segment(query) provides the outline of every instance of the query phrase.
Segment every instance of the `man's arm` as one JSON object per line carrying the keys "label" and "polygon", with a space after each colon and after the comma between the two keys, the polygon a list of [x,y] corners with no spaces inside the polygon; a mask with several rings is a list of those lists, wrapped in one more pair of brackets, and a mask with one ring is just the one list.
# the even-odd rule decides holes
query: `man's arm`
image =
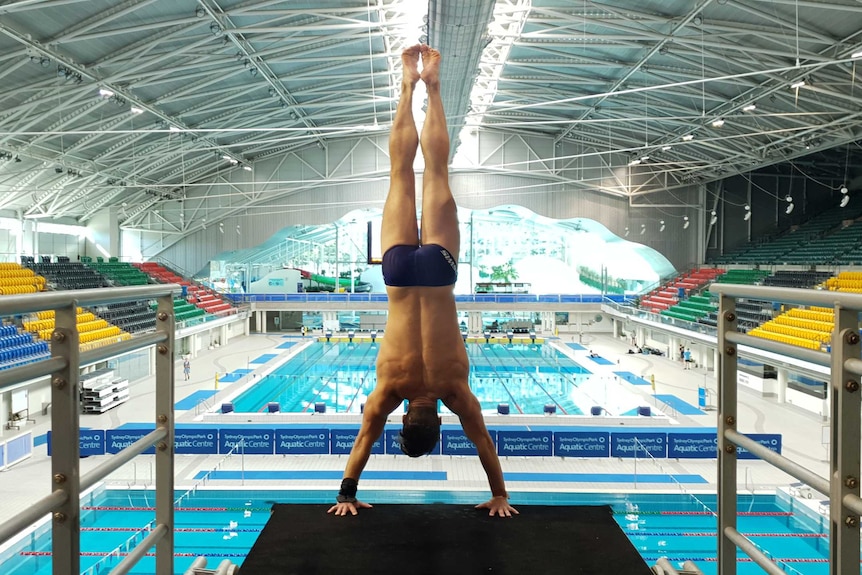
{"label": "man's arm", "polygon": [[496,447],[485,425],[480,404],[474,395],[469,392],[461,396],[447,398],[444,402],[450,409],[459,416],[463,430],[467,436],[476,446],[478,455],[487,477],[492,496],[491,500],[476,507],[487,508],[490,515],[510,516],[519,513],[508,504],[508,496],[499,459],[496,452]]}
{"label": "man's arm", "polygon": [[[364,410],[362,423],[349,456],[342,483],[342,490],[337,504],[330,508],[328,512],[336,515],[357,514],[357,509],[371,506],[356,499],[354,491],[370,455],[373,445],[382,433],[388,416],[400,401],[397,397],[391,397],[376,390],[369,395]],[[345,493],[345,487],[353,493]]]}

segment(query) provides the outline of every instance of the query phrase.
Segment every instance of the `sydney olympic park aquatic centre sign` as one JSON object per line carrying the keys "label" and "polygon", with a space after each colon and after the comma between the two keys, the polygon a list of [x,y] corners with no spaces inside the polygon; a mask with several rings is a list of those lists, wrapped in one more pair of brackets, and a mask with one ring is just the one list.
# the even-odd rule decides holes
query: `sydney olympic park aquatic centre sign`
{"label": "sydney olympic park aquatic centre sign", "polygon": [[[591,457],[697,459],[717,458],[717,437],[715,431],[693,432],[679,432],[655,429],[616,431],[590,429],[569,430],[517,431],[490,430],[500,456]],[[260,455],[349,454],[359,427],[331,428],[318,427],[263,428],[259,427],[240,428],[197,427],[177,429],[175,433],[175,454],[239,454]],[[80,453],[82,457],[117,453],[149,433],[152,429],[123,428],[104,430],[80,430]],[[439,455],[464,456],[476,455],[476,448],[461,430],[443,428],[435,453]],[[397,436],[400,429],[388,428],[373,446],[372,454],[401,454]],[[773,451],[781,453],[782,439],[780,434],[746,434],[750,438]],[[741,448],[736,448],[740,459],[757,459],[754,455]],[[51,454],[51,440],[49,432],[47,453]],[[155,453],[153,447],[143,453]]]}

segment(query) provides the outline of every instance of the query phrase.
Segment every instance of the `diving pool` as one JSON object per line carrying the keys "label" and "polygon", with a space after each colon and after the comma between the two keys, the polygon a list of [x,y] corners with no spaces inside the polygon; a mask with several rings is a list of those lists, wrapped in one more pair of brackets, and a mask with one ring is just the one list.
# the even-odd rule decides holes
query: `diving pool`
{"label": "diving pool", "polygon": [[[509,403],[511,413],[542,414],[546,405],[554,405],[558,414],[577,415],[588,413],[592,405],[608,405],[608,392],[591,385],[592,373],[562,352],[548,345],[539,344],[467,343],[467,350],[470,363],[469,384],[485,411],[495,412],[499,403]],[[236,412],[264,412],[270,402],[277,402],[281,412],[313,412],[317,403],[324,403],[328,413],[359,413],[361,406],[376,384],[376,362],[379,343],[314,342],[232,400]]]}
{"label": "diving pool", "polygon": [[[648,565],[665,556],[678,567],[686,560],[693,560],[706,575],[716,575],[716,521],[711,511],[717,508],[715,495],[620,493],[532,493],[512,492],[512,503],[528,514],[527,505],[610,505],[619,524]],[[240,565],[268,519],[270,506],[275,502],[320,504],[323,515],[334,497],[331,490],[290,491],[286,490],[199,489],[185,496],[176,509],[175,574],[182,575],[196,556],[206,556],[211,569],[226,558]],[[738,530],[748,535],[788,573],[807,575],[828,575],[828,518],[819,519],[774,495],[740,495]],[[103,489],[87,496],[82,505],[81,524],[82,573],[89,575],[108,573],[144,535],[140,529],[154,518],[154,495],[152,491]],[[0,572],[10,575],[47,575],[51,574],[50,527],[44,526],[19,546],[0,555]],[[363,499],[371,503],[442,503],[471,506],[487,497],[487,493],[461,492],[365,490]],[[740,552],[739,575],[760,575],[763,571]],[[148,555],[130,572],[138,575],[153,574],[155,559]]]}

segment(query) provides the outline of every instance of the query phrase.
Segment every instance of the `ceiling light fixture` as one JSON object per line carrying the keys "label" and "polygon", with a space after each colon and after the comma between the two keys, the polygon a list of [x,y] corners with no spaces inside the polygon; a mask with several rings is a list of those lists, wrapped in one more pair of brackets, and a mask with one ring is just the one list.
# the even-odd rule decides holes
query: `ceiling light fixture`
{"label": "ceiling light fixture", "polygon": [[133,105],[130,109],[131,113],[136,114],[140,114],[144,112],[145,111],[141,108],[134,106]]}
{"label": "ceiling light fixture", "polygon": [[718,219],[717,214],[715,210],[712,210],[711,213],[710,225],[715,225]]}
{"label": "ceiling light fixture", "polygon": [[711,125],[715,128],[719,128],[723,126],[725,122],[723,118],[719,118],[715,120],[714,120]]}
{"label": "ceiling light fixture", "polygon": [[99,95],[103,97],[108,98],[115,96],[115,92],[105,88],[100,88],[99,91]]}
{"label": "ceiling light fixture", "polygon": [[785,213],[789,215],[793,210],[795,206],[794,205],[793,203],[789,203],[786,208],[785,211]]}
{"label": "ceiling light fixture", "polygon": [[660,222],[660,225],[659,232],[663,232],[665,229],[666,228],[664,219],[663,221],[662,219]]}
{"label": "ceiling light fixture", "polygon": [[672,149],[672,146],[670,145],[666,145],[661,147],[661,151],[668,151]]}
{"label": "ceiling light fixture", "polygon": [[743,107],[742,110],[744,112],[750,112],[755,110],[756,109],[756,105],[752,103]]}
{"label": "ceiling light fixture", "polygon": [[849,195],[844,195],[841,200],[839,205],[843,208],[844,207],[849,203],[850,197]]}
{"label": "ceiling light fixture", "polygon": [[629,228],[627,227],[625,227],[625,234],[624,232],[625,237],[628,237],[630,232]]}
{"label": "ceiling light fixture", "polygon": [[846,195],[848,192],[849,191],[846,185],[842,185],[839,191],[842,195]]}
{"label": "ceiling light fixture", "polygon": [[641,160],[636,158],[636,159],[631,160],[628,164],[628,166],[635,166],[640,164],[641,162]]}
{"label": "ceiling light fixture", "polygon": [[799,81],[792,83],[790,86],[791,89],[797,89],[804,87],[806,84],[805,80],[799,80]]}
{"label": "ceiling light fixture", "polygon": [[642,235],[644,234],[646,230],[646,226],[645,224],[641,224],[641,228],[640,233]]}
{"label": "ceiling light fixture", "polygon": [[688,229],[690,225],[690,221],[688,216],[684,216],[683,218],[684,220],[683,229]]}
{"label": "ceiling light fixture", "polygon": [[683,136],[682,135],[682,140],[685,141],[690,141],[694,139],[694,135],[692,134],[687,134]]}

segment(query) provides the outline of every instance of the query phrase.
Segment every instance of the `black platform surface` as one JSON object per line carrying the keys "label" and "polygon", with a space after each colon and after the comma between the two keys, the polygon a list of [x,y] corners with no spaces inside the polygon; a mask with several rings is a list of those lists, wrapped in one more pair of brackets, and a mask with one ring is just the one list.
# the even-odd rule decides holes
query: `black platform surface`
{"label": "black platform surface", "polygon": [[560,574],[573,575],[651,575],[651,571],[614,520],[610,506],[519,506],[520,515],[512,518],[489,517],[487,511],[467,506],[438,504],[424,505],[375,505],[373,509],[361,510],[358,516],[336,517],[326,513],[327,505],[276,504],[270,519],[240,568],[240,575],[339,575],[343,574],[526,575]]}

